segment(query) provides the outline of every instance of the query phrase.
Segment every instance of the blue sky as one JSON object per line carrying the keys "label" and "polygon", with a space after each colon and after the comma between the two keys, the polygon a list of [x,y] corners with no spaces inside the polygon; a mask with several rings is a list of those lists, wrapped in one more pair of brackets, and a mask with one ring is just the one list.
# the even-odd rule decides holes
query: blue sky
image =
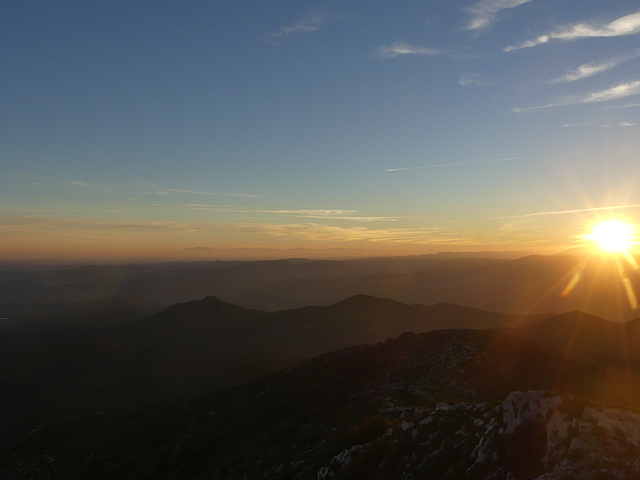
{"label": "blue sky", "polygon": [[615,216],[634,221],[640,212],[640,32],[640,8],[635,1],[496,0],[437,2],[342,1],[338,2],[119,2],[31,2],[4,1],[0,7],[0,106],[0,229],[5,259],[43,256],[105,256],[159,254],[200,246],[224,249],[241,247],[306,248],[319,254],[333,247],[371,253],[426,253],[443,250],[558,250],[572,246],[595,218]]}

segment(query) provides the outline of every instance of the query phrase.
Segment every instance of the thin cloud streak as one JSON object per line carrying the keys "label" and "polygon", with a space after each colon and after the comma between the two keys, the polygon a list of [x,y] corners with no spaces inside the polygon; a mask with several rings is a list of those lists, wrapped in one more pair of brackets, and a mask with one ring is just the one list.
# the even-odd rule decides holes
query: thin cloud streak
{"label": "thin cloud streak", "polygon": [[76,229],[83,230],[134,230],[190,232],[201,229],[210,228],[210,225],[202,223],[198,224],[190,224],[168,221],[150,221],[134,222],[104,221],[83,217],[43,216],[38,215],[34,216],[0,216],[0,230],[11,230],[15,231],[27,229],[40,229],[45,228],[48,230],[72,230]]}
{"label": "thin cloud streak", "polygon": [[469,86],[473,85],[482,86],[493,86],[494,84],[482,78],[481,74],[474,73],[472,74],[467,74],[460,76],[459,81],[459,86]]}
{"label": "thin cloud streak", "polygon": [[602,90],[591,92],[578,96],[567,97],[557,102],[544,105],[529,107],[517,107],[512,110],[517,113],[530,113],[538,110],[557,107],[593,103],[606,102],[640,94],[640,80],[618,84]]}
{"label": "thin cloud streak", "polygon": [[360,212],[353,210],[332,210],[310,209],[308,210],[260,210],[256,212],[260,213],[273,214],[302,218],[337,220],[347,220],[365,222],[379,221],[394,222],[398,221],[396,217],[389,217],[369,216],[355,215]]}
{"label": "thin cloud streak", "polygon": [[4,234],[13,236],[28,235],[49,235],[53,238],[104,240],[108,241],[131,234],[159,236],[166,238],[183,238],[198,235],[209,235],[213,232],[235,232],[276,237],[286,241],[326,242],[331,241],[342,243],[355,242],[367,242],[390,245],[406,245],[411,244],[432,245],[475,245],[479,243],[469,238],[463,237],[441,228],[372,228],[361,226],[348,226],[344,227],[315,223],[260,224],[207,222],[187,223],[160,221],[125,222],[108,220],[98,221],[90,218],[80,217],[24,216],[0,216],[0,230]]}
{"label": "thin cloud streak", "polygon": [[289,240],[326,242],[330,241],[345,242],[362,241],[387,244],[442,244],[473,245],[477,243],[471,239],[462,237],[439,228],[395,228],[373,229],[365,227],[342,227],[332,226],[315,223],[301,223],[297,224],[273,225],[252,225],[244,227],[243,231],[256,234],[260,234],[278,237]]}
{"label": "thin cloud streak", "polygon": [[403,42],[397,42],[389,46],[383,46],[379,47],[377,54],[378,57],[384,59],[393,58],[402,55],[415,55],[428,56],[441,54],[442,52],[436,49],[426,47],[416,46]]}
{"label": "thin cloud streak", "polygon": [[638,123],[624,122],[620,122],[616,124],[605,124],[601,125],[601,128],[623,128],[634,127],[639,125]]}
{"label": "thin cloud streak", "polygon": [[237,206],[225,205],[203,204],[194,203],[190,204],[164,205],[160,204],[155,206],[158,208],[168,208],[166,207],[185,208],[195,210],[204,210],[213,212],[228,213],[247,213],[248,211],[245,207]]}
{"label": "thin cloud streak", "polygon": [[640,103],[635,103],[631,104],[621,105],[611,106],[606,107],[609,109],[618,109],[635,108],[640,107]]}
{"label": "thin cloud streak", "polygon": [[594,122],[592,121],[585,121],[587,122],[573,123],[575,124],[567,123],[563,124],[562,127],[569,128],[581,127],[584,126],[593,125]]}
{"label": "thin cloud streak", "polygon": [[356,210],[338,210],[308,209],[304,209],[302,210],[256,210],[252,213],[259,213],[277,215],[282,215],[288,217],[319,219],[332,220],[344,220],[364,222],[382,221],[389,222],[396,222],[398,218],[394,217],[371,216],[355,215],[361,213]]}
{"label": "thin cloud streak", "polygon": [[640,208],[640,204],[625,204],[623,205],[601,207],[593,207],[578,209],[559,210],[536,212],[527,214],[503,216],[478,218],[472,220],[491,220],[514,219],[523,219],[544,216],[571,215],[571,214],[602,211],[619,210],[623,209]]}
{"label": "thin cloud streak", "polygon": [[[399,220],[395,217],[378,217],[356,216],[344,216],[334,215],[336,216],[316,215],[292,214],[287,216],[299,218],[319,219],[332,220],[344,220],[362,222],[374,222],[378,221],[389,222],[396,222]],[[269,213],[267,212],[259,212],[262,213]],[[272,213],[278,213],[277,211]]]}
{"label": "thin cloud streak", "polygon": [[437,164],[418,166],[387,169],[387,172],[392,172],[412,170],[422,169],[437,168],[466,165],[473,165],[480,164],[495,163],[518,160],[522,159],[527,157],[508,157],[506,158],[494,159],[482,161],[468,162],[462,162],[441,164]]}
{"label": "thin cloud streak", "polygon": [[534,0],[480,0],[480,1],[470,6],[465,9],[472,17],[469,23],[465,28],[465,30],[475,30],[487,27],[495,21],[498,15],[502,10],[514,8],[532,1]]}
{"label": "thin cloud streak", "polygon": [[[354,210],[324,209],[281,210],[255,209],[250,209],[243,207],[209,204],[183,204],[179,205],[172,205],[172,207],[185,208],[196,210],[202,210],[214,212],[253,215],[275,215],[287,217],[306,218],[330,220],[342,220],[364,222],[384,221],[387,222],[396,222],[398,217],[375,216],[359,215],[360,211]],[[166,208],[166,206],[157,205],[159,207]]]}
{"label": "thin cloud streak", "polygon": [[322,25],[326,20],[326,16],[319,14],[314,14],[299,18],[292,26],[282,26],[278,31],[271,34],[274,39],[286,38],[287,37],[294,34],[301,34],[313,32],[319,30]]}
{"label": "thin cloud streak", "polygon": [[79,180],[68,180],[68,183],[74,185],[85,187],[89,187],[90,185],[88,182]]}
{"label": "thin cloud streak", "polygon": [[209,192],[189,190],[179,189],[174,189],[163,189],[156,192],[159,195],[165,195],[169,192],[174,193],[183,193],[199,195],[214,196],[225,196],[234,197],[251,198],[255,198],[255,195],[248,194],[234,193],[226,194],[228,193],[223,193]]}
{"label": "thin cloud streak", "polygon": [[598,63],[592,62],[581,65],[562,76],[550,81],[550,83],[569,83],[599,74],[614,68],[624,63],[639,57],[640,55],[640,49],[638,49],[621,56],[613,58],[605,62]]}
{"label": "thin cloud streak", "polygon": [[634,35],[640,33],[640,11],[619,18],[609,23],[602,25],[583,23],[572,24],[563,26],[556,30],[517,45],[511,45],[504,48],[505,53],[525,48],[529,48],[544,44],[554,40],[571,40],[583,38],[604,37],[612,37]]}
{"label": "thin cloud streak", "polygon": [[302,210],[261,210],[261,212],[274,213],[284,214],[303,215],[327,216],[342,215],[352,215],[358,212],[355,210],[343,210],[335,209],[331,210],[319,209],[304,209]]}

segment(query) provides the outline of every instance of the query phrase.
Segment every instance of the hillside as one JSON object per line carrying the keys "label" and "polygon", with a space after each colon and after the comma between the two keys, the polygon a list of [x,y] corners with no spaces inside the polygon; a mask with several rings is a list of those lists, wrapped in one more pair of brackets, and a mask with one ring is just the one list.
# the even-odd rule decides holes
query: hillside
{"label": "hillside", "polygon": [[5,478],[122,478],[225,478],[327,479],[332,478],[417,478],[450,479],[518,478],[633,479],[640,474],[636,453],[640,445],[640,415],[637,411],[640,388],[638,368],[624,369],[614,365],[569,358],[560,352],[526,341],[486,331],[448,330],[417,334],[409,334],[368,347],[354,347],[320,356],[293,368],[235,388],[201,396],[113,414],[97,414],[78,421],[40,428],[0,454],[0,474]]}
{"label": "hillside", "polygon": [[562,351],[569,355],[594,355],[613,356],[636,362],[640,361],[640,351],[637,347],[640,343],[640,318],[623,324],[610,322],[581,312],[569,312],[561,315],[555,315],[537,322],[507,329],[508,334],[553,347]]}
{"label": "hillside", "polygon": [[0,373],[0,379],[7,393],[0,397],[0,410],[13,413],[4,419],[0,442],[5,442],[39,424],[71,418],[98,410],[105,410],[180,397],[245,382],[325,352],[354,345],[379,342],[407,331],[422,332],[442,328],[488,328],[518,325],[540,317],[521,317],[444,304],[430,306],[405,305],[395,301],[358,295],[329,307],[314,307],[278,312],[267,312],[248,309],[224,302],[214,297],[176,305],[145,319],[101,326],[5,332],[0,338],[0,362],[5,366]]}

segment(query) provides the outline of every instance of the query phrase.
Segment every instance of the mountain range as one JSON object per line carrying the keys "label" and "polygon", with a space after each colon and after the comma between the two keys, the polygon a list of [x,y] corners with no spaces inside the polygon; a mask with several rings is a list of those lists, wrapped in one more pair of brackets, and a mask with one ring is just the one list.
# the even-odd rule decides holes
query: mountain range
{"label": "mountain range", "polygon": [[226,301],[249,308],[273,311],[305,307],[310,305],[329,306],[351,296],[362,294],[413,304],[433,304],[443,302],[514,314],[580,311],[616,322],[627,321],[637,317],[636,303],[640,293],[640,277],[631,264],[614,256],[569,254],[545,256],[532,255],[514,259],[488,254],[448,254],[344,260],[317,260],[301,259],[250,261],[175,262],[162,264],[44,268],[19,271],[0,271],[0,317],[20,319],[50,317],[49,321],[85,317],[90,309],[99,323],[119,316],[104,315],[98,304],[108,304],[124,313],[129,304],[134,303],[140,307],[135,315],[155,313],[174,304],[213,295]]}

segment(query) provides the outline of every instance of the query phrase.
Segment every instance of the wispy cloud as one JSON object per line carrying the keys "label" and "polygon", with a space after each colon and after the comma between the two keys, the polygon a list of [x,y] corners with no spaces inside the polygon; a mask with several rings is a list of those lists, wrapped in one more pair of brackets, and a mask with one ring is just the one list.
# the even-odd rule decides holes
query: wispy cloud
{"label": "wispy cloud", "polygon": [[471,15],[470,23],[464,28],[467,30],[477,30],[488,26],[495,21],[498,15],[502,10],[514,8],[532,1],[533,0],[480,0],[480,1],[466,8],[465,11]]}
{"label": "wispy cloud", "polygon": [[279,30],[271,34],[271,38],[275,40],[282,40],[292,35],[310,33],[319,30],[328,18],[322,14],[316,13],[314,14],[307,15],[296,20],[294,24],[289,26],[281,26]]}
{"label": "wispy cloud", "polygon": [[397,217],[368,216],[358,215],[360,212],[353,210],[333,210],[312,209],[308,210],[260,210],[259,213],[264,213],[275,214],[305,218],[336,220],[346,220],[366,222],[381,221],[393,222],[397,221]]}
{"label": "wispy cloud", "polygon": [[525,158],[526,157],[508,157],[504,158],[494,159],[489,160],[469,162],[462,162],[439,164],[422,165],[422,166],[405,167],[388,169],[387,172],[392,172],[421,169],[438,168],[457,166],[466,165],[471,165],[493,163],[504,162],[518,160]]}
{"label": "wispy cloud", "polygon": [[638,49],[628,53],[628,54],[616,57],[600,63],[592,62],[583,64],[569,71],[564,75],[550,81],[550,83],[568,83],[590,77],[614,68],[621,64],[639,57],[640,55],[640,49]]}
{"label": "wispy cloud", "polygon": [[442,53],[441,51],[433,48],[411,45],[405,42],[397,42],[387,46],[381,46],[377,51],[377,56],[382,59],[393,58],[402,55],[418,55],[425,56],[438,55]]}
{"label": "wispy cloud", "polygon": [[616,124],[604,124],[600,126],[603,128],[617,128],[615,127],[622,128],[635,127],[639,125],[640,125],[639,123],[624,122],[620,122]]}
{"label": "wispy cloud", "polygon": [[226,193],[210,192],[190,190],[169,188],[167,189],[159,189],[156,193],[159,195],[167,195],[170,193],[184,193],[197,195],[214,196],[225,196],[234,197],[251,198],[255,198],[255,195],[240,193]]}
{"label": "wispy cloud", "polygon": [[640,103],[631,103],[633,104],[617,105],[613,106],[609,106],[606,108],[613,109],[618,109],[635,108],[640,107]]}
{"label": "wispy cloud", "polygon": [[523,219],[544,216],[549,216],[568,215],[582,213],[617,210],[627,209],[640,208],[640,204],[624,204],[622,205],[607,206],[597,207],[593,207],[574,209],[556,210],[535,212],[526,214],[503,216],[479,218],[473,220],[491,220],[514,219]]}
{"label": "wispy cloud", "polygon": [[[394,222],[398,220],[398,217],[375,216],[365,215],[356,210],[330,209],[252,209],[243,207],[227,205],[209,204],[193,203],[189,204],[172,205],[172,207],[183,208],[194,210],[202,210],[214,212],[253,215],[274,215],[286,217],[308,218],[328,220],[344,220],[360,222],[372,222],[377,221]],[[158,205],[158,207],[166,208],[166,205]]]}
{"label": "wispy cloud", "polygon": [[561,126],[567,128],[572,128],[590,125],[593,125],[594,122],[592,121],[584,121],[586,122],[572,123],[566,123]]}
{"label": "wispy cloud", "polygon": [[120,230],[118,231],[127,230],[167,231],[190,232],[210,227],[209,224],[182,223],[178,222],[164,221],[123,222],[115,220],[96,220],[91,218],[77,217],[53,216],[0,216],[0,230],[8,231],[29,230],[33,229],[38,230]]}
{"label": "wispy cloud", "polygon": [[550,83],[567,83],[590,77],[616,67],[620,62],[616,60],[611,60],[611,61],[600,63],[588,63],[581,65],[562,76],[552,80]]}
{"label": "wispy cloud", "polygon": [[246,213],[250,211],[245,208],[241,206],[225,205],[212,204],[194,203],[187,204],[176,204],[172,205],[158,204],[157,207],[164,208],[170,207],[175,208],[184,208],[192,210],[201,210],[213,212],[228,213]]}
{"label": "wispy cloud", "polygon": [[471,74],[467,74],[461,75],[459,81],[459,85],[464,86],[469,86],[473,85],[482,86],[491,86],[494,84],[483,78],[480,74],[473,73]]}
{"label": "wispy cloud", "polygon": [[530,48],[556,40],[571,40],[583,38],[600,37],[612,37],[632,35],[640,33],[640,11],[619,18],[609,23],[604,24],[588,23],[579,23],[562,26],[556,30],[537,37],[517,45],[506,46],[504,50],[508,52],[524,48]]}
{"label": "wispy cloud", "polygon": [[586,93],[581,95],[566,97],[556,102],[532,107],[517,107],[512,110],[517,113],[529,113],[544,109],[556,107],[584,104],[604,102],[615,100],[631,96],[640,94],[640,80],[630,82],[617,84],[605,89]]}
{"label": "wispy cloud", "polygon": [[286,214],[299,215],[312,215],[322,217],[336,216],[337,215],[341,216],[352,215],[358,212],[355,210],[323,209],[304,209],[302,210],[262,210],[263,212],[274,213]]}
{"label": "wispy cloud", "polygon": [[89,187],[90,185],[88,182],[79,180],[75,180],[71,179],[73,180],[68,180],[67,183],[74,185],[85,187]]}
{"label": "wispy cloud", "polygon": [[329,225],[318,222],[302,222],[278,224],[262,223],[241,223],[153,221],[122,221],[116,218],[100,220],[88,217],[36,216],[8,216],[0,215],[0,231],[4,235],[22,236],[47,235],[57,239],[87,239],[107,241],[117,238],[129,238],[133,235],[158,236],[169,238],[181,238],[204,234],[208,235],[212,232],[237,232],[263,236],[271,236],[285,240],[323,243],[329,241],[346,243],[351,242],[367,242],[385,245],[419,244],[462,245],[473,245],[478,243],[473,240],[443,228],[437,227],[402,228],[372,228],[365,226],[343,226]]}
{"label": "wispy cloud", "polygon": [[640,80],[631,82],[618,84],[603,90],[588,93],[579,98],[579,103],[585,103],[609,101],[634,95],[640,94]]}
{"label": "wispy cloud", "polygon": [[330,241],[343,242],[354,242],[363,241],[384,244],[445,244],[468,245],[477,244],[472,240],[439,228],[393,228],[373,229],[359,226],[353,227],[342,227],[313,223],[298,223],[296,224],[274,225],[249,225],[243,228],[244,232],[280,237],[287,240],[326,242]]}

